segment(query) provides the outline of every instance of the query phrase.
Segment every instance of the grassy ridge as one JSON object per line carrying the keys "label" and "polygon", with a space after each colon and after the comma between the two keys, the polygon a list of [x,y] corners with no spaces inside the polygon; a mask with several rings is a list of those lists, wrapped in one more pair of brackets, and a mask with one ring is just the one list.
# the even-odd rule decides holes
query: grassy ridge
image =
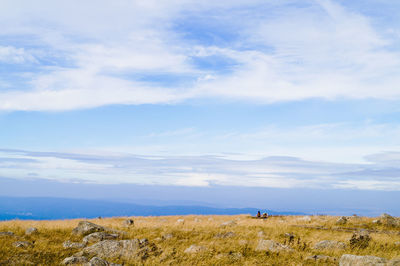
{"label": "grassy ridge", "polygon": [[[120,239],[146,238],[151,242],[155,243],[162,252],[143,261],[124,261],[116,259],[108,261],[129,265],[223,265],[227,264],[240,265],[335,265],[335,262],[325,262],[319,264],[305,259],[310,256],[320,254],[338,258],[343,254],[372,255],[389,259],[400,257],[400,246],[394,244],[400,240],[400,229],[372,223],[373,218],[353,217],[344,225],[336,225],[338,217],[326,216],[311,216],[311,221],[305,221],[296,216],[272,217],[266,220],[253,219],[245,215],[236,216],[173,216],[151,217],[134,217],[135,225],[129,228],[124,228],[122,224],[126,218],[117,218],[95,219],[89,220],[97,224],[128,232]],[[0,231],[11,231],[15,233],[14,237],[0,236],[0,265],[30,265],[59,265],[64,258],[70,256],[79,251],[78,249],[64,249],[62,243],[67,240],[80,242],[82,237],[72,236],[71,231],[77,225],[79,220],[37,221],[27,221],[13,220],[0,223]],[[327,250],[321,251],[313,249],[314,244],[322,240],[337,240],[348,244],[354,228],[370,229],[372,239],[368,247],[364,249],[352,249],[348,246],[346,250]],[[283,252],[275,253],[255,250],[259,239],[270,239],[284,244],[288,244],[296,251],[291,253]],[[193,244],[204,246],[207,250],[194,254],[188,254],[183,251]],[[19,240],[34,242],[34,246],[26,248],[15,248],[12,243]],[[27,227],[36,227],[40,233],[29,236],[24,234]],[[218,238],[217,235],[232,231],[234,235],[227,238]],[[235,221],[236,225],[224,227],[220,224],[231,220]],[[290,242],[285,233],[291,233],[296,237]],[[168,234],[172,234],[172,238],[162,238]],[[178,223],[177,219],[184,219],[183,223]]]}

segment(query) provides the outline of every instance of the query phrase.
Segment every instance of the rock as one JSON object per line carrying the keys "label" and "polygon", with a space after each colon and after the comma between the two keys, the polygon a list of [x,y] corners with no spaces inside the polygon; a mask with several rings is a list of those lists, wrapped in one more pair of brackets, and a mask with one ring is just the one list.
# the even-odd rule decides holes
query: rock
{"label": "rock", "polygon": [[80,221],[77,227],[72,230],[72,234],[84,236],[95,232],[100,232],[105,231],[105,228],[103,227],[87,221]]}
{"label": "rock", "polygon": [[301,221],[310,222],[312,221],[310,220],[312,220],[310,216],[302,216],[304,217],[300,217],[295,220]]}
{"label": "rock", "polygon": [[123,226],[125,227],[129,227],[134,226],[134,220],[132,219],[127,219],[123,221]]}
{"label": "rock", "polygon": [[69,241],[65,241],[63,244],[63,246],[65,249],[70,248],[78,248],[76,249],[84,248],[86,245],[86,243],[82,243],[72,242],[68,240]]}
{"label": "rock", "polygon": [[310,256],[305,259],[305,260],[309,261],[320,262],[335,262],[337,259],[336,258],[324,255],[312,255],[314,256]]}
{"label": "rock", "polygon": [[0,232],[0,237],[5,236],[14,236],[14,233],[9,231],[5,231],[7,232]]}
{"label": "rock", "polygon": [[63,265],[67,265],[82,264],[88,262],[88,259],[86,257],[82,256],[70,256],[72,257],[68,257],[64,259],[62,263]]}
{"label": "rock", "polygon": [[228,221],[221,224],[220,226],[223,227],[234,226],[238,224],[234,221],[232,220],[230,221]]}
{"label": "rock", "polygon": [[173,234],[170,233],[162,235],[162,239],[164,240],[168,240],[173,238],[174,237]]}
{"label": "rock", "polygon": [[13,246],[19,248],[24,248],[33,247],[33,244],[31,242],[23,241],[17,241],[13,243]]}
{"label": "rock", "polygon": [[374,224],[380,225],[383,223],[378,219],[376,219],[371,222]]}
{"label": "rock", "polygon": [[381,222],[385,225],[391,227],[395,227],[399,226],[400,223],[399,222],[396,218],[388,214],[385,213],[380,216],[380,218]]}
{"label": "rock", "polygon": [[386,259],[378,257],[372,256],[359,256],[347,254],[343,255],[342,255],[339,261],[339,266],[382,266],[386,265]]}
{"label": "rock", "polygon": [[279,251],[293,252],[294,250],[288,246],[281,244],[272,240],[259,240],[258,244],[256,248],[256,251],[262,251],[281,252]]}
{"label": "rock", "polygon": [[88,243],[93,243],[105,240],[113,240],[118,238],[120,236],[117,234],[110,234],[103,232],[96,232],[88,235],[83,238],[83,242]]}
{"label": "rock", "polygon": [[33,227],[29,227],[31,228],[27,228],[25,232],[26,235],[30,235],[38,233],[38,229]]}
{"label": "rock", "polygon": [[344,216],[343,216],[339,218],[336,222],[337,225],[343,225],[347,223],[348,219]]}
{"label": "rock", "polygon": [[361,231],[357,233],[355,233],[353,234],[350,240],[350,247],[353,248],[359,248],[363,249],[367,248],[371,239],[368,232],[366,231]]}
{"label": "rock", "polygon": [[323,250],[342,249],[340,250],[346,249],[346,244],[342,242],[330,240],[326,240],[318,242],[314,245],[314,249]]}
{"label": "rock", "polygon": [[195,217],[194,222],[197,222],[195,223],[201,222],[201,219],[197,218],[196,219]]}
{"label": "rock", "polygon": [[386,266],[400,266],[400,258],[397,258],[390,260],[387,264]]}
{"label": "rock", "polygon": [[265,235],[263,231],[259,231],[257,234],[257,235],[259,238],[263,238]]}
{"label": "rock", "polygon": [[149,256],[149,252],[155,252],[158,248],[153,244],[149,244],[147,240],[131,239],[133,240],[104,240],[83,249],[82,252],[77,253],[76,255],[82,255],[97,256],[104,259],[107,258],[136,259],[144,259]]}
{"label": "rock", "polygon": [[184,224],[185,220],[183,219],[178,219],[177,222],[177,224]]}
{"label": "rock", "polygon": [[109,263],[109,262],[98,257],[93,257],[89,262],[84,264],[84,266],[122,266],[119,264]]}
{"label": "rock", "polygon": [[397,247],[400,247],[400,241],[397,241],[393,244]]}
{"label": "rock", "polygon": [[191,246],[187,248],[184,252],[186,253],[193,254],[201,252],[207,250],[207,248],[203,246],[197,245],[191,245]]}
{"label": "rock", "polygon": [[219,233],[215,235],[215,238],[222,238],[220,239],[230,238],[235,236],[237,235],[233,232],[228,232],[224,233]]}

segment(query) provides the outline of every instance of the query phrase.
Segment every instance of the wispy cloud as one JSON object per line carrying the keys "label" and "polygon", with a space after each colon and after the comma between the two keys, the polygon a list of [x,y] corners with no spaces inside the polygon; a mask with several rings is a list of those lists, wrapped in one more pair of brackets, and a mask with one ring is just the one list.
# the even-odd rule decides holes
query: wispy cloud
{"label": "wispy cloud", "polygon": [[[344,6],[328,0],[275,3],[271,1],[232,1],[221,3],[188,1],[119,1],[111,3],[106,1],[86,1],[78,4],[42,0],[40,5],[22,1],[4,4],[0,13],[0,24],[5,45],[0,47],[0,62],[15,64],[36,60],[39,64],[27,69],[19,70],[26,89],[20,90],[16,87],[0,93],[0,110],[69,110],[95,107],[114,104],[144,104],[177,103],[200,98],[215,98],[264,103],[299,100],[311,98],[399,98],[400,52],[391,45],[397,41],[395,34],[385,34],[389,29],[389,25],[376,27],[375,18],[349,10]],[[190,28],[183,27],[188,21],[192,23]]]}
{"label": "wispy cloud", "polygon": [[[200,186],[210,186],[214,185],[229,186],[292,188],[343,188],[377,190],[400,190],[400,169],[397,161],[392,160],[394,153],[386,153],[371,155],[367,157],[370,162],[354,164],[336,163],[304,160],[299,158],[282,156],[268,157],[255,160],[234,160],[221,156],[144,156],[128,154],[103,154],[51,152],[37,152],[18,150],[8,150],[2,149],[0,161],[1,176],[11,176],[15,178],[39,178],[50,179],[67,182],[85,182],[111,184],[126,183],[156,185]],[[379,162],[371,162],[372,158],[379,157]]]}

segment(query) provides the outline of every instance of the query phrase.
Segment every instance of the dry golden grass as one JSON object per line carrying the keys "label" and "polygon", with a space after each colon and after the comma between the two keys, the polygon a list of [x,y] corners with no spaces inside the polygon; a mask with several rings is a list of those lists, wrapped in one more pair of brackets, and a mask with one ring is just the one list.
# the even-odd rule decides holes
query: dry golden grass
{"label": "dry golden grass", "polygon": [[[348,224],[339,226],[335,224],[338,217],[324,216],[312,216],[310,222],[299,220],[299,216],[271,217],[266,220],[258,219],[253,219],[246,215],[228,216],[191,216],[133,217],[135,225],[129,228],[123,228],[122,223],[127,217],[96,219],[89,220],[96,224],[128,232],[120,239],[146,238],[151,242],[155,243],[162,252],[143,261],[129,261],[115,260],[111,262],[129,265],[284,265],[336,265],[332,262],[316,262],[304,260],[309,256],[321,254],[338,258],[343,254],[372,255],[389,259],[400,257],[400,247],[394,244],[400,240],[400,228],[388,228],[382,225],[376,225],[372,223],[373,218],[357,217],[350,218]],[[15,237],[0,237],[0,265],[59,265],[64,258],[70,256],[80,250],[74,249],[64,249],[62,243],[67,240],[80,242],[83,237],[71,236],[71,230],[77,225],[80,220],[36,221],[27,221],[13,220],[0,223],[0,231],[11,231],[15,233]],[[346,228],[363,228],[379,231],[371,234],[372,239],[369,246],[365,249],[352,249],[319,251],[312,249],[313,245],[322,240],[333,240],[342,241],[348,244],[353,232],[342,231]],[[271,239],[278,242],[288,244],[288,239],[284,233],[291,233],[295,235],[294,242],[289,245],[296,250],[292,253],[275,253],[255,250],[259,239]],[[208,250],[195,254],[187,254],[183,251],[193,244],[205,246]],[[34,246],[27,248],[15,248],[12,243],[19,240],[34,242]],[[30,227],[37,227],[40,234],[25,236],[24,231]],[[228,238],[216,238],[217,233],[234,232],[235,236]],[[221,223],[232,220],[237,221],[235,226],[221,227]],[[172,238],[164,240],[161,237],[166,234],[172,234]],[[307,228],[303,226],[314,227],[323,227],[325,229]],[[177,223],[177,219],[184,219],[184,223]],[[263,232],[262,238],[259,232]]]}

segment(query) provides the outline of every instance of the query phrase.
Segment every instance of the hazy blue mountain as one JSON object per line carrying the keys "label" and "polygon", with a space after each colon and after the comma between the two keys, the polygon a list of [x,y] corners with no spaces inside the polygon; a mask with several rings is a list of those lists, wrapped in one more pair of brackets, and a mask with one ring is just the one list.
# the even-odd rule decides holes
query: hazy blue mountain
{"label": "hazy blue mountain", "polygon": [[[251,208],[216,208],[204,206],[149,206],[126,203],[96,200],[69,199],[63,198],[49,198],[29,197],[25,198],[15,197],[0,197],[0,220],[19,219],[58,219],[81,218],[109,217],[114,216],[148,216],[171,215],[182,215],[195,214],[199,215],[224,214],[228,215],[241,214],[256,214],[259,209]],[[300,214],[292,212],[277,212],[269,210],[260,210],[265,211],[271,214]]]}

